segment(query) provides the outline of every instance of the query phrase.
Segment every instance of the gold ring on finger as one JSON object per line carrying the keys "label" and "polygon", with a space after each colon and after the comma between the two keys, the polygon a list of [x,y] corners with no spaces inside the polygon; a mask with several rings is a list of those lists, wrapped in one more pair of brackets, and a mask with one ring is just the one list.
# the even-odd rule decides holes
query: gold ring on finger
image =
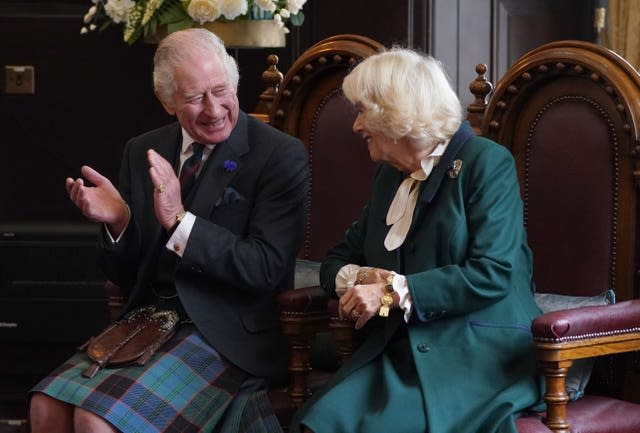
{"label": "gold ring on finger", "polygon": [[164,193],[165,191],[165,186],[161,184],[160,185],[155,187],[154,190],[154,192],[159,193]]}

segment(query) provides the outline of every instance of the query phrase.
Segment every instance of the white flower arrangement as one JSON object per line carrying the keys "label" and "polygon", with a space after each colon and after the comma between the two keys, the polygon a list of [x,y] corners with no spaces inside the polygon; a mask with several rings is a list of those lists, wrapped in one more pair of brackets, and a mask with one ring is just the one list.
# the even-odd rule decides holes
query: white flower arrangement
{"label": "white flower arrangement", "polygon": [[85,34],[95,30],[103,30],[112,25],[121,25],[123,29],[123,40],[129,44],[134,44],[141,36],[153,37],[161,28],[168,33],[183,29],[216,21],[225,22],[244,20],[272,20],[277,23],[283,33],[288,33],[287,23],[298,27],[304,20],[302,9],[307,0],[92,0],[93,4],[84,16],[84,25],[79,33]]}

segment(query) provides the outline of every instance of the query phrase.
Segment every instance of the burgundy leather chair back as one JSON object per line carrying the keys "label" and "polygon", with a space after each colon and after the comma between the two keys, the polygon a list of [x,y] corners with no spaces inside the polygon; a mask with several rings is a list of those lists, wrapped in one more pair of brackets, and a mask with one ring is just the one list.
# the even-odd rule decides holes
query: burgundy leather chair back
{"label": "burgundy leather chair back", "polygon": [[640,115],[638,73],[623,59],[601,46],[580,41],[560,41],[545,45],[527,54],[512,66],[497,86],[486,109],[481,133],[510,148],[515,158],[525,207],[525,221],[530,244],[534,255],[534,278],[538,291],[580,296],[593,296],[611,288],[615,290],[618,300],[632,299],[638,295],[634,286],[636,263],[636,213],[638,170],[638,122]]}
{"label": "burgundy leather chair back", "polygon": [[370,186],[375,167],[371,161],[364,140],[352,131],[352,125],[356,115],[355,111],[341,93],[341,85],[345,75],[360,61],[382,49],[380,44],[368,38],[354,35],[339,35],[324,40],[307,50],[287,72],[274,99],[269,120],[271,124],[284,131],[301,139],[307,146],[310,158],[311,184],[309,199],[309,215],[307,223],[305,241],[298,257],[321,262],[328,250],[343,238],[345,230],[359,215],[370,193]]}
{"label": "burgundy leather chair back", "polygon": [[567,295],[596,295],[615,285],[616,227],[613,223],[619,208],[615,192],[619,187],[620,179],[614,163],[620,156],[616,136],[607,113],[596,101],[582,96],[552,98],[540,107],[529,107],[538,117],[523,127],[529,130],[526,137],[516,143],[526,202],[526,224],[536,263],[534,277],[540,291],[558,290]]}

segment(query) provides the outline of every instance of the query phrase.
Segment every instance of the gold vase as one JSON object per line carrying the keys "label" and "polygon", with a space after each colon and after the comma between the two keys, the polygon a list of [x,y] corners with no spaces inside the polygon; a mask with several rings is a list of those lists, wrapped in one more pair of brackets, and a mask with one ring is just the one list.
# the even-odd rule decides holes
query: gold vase
{"label": "gold vase", "polygon": [[241,20],[230,22],[212,22],[203,24],[202,27],[206,28],[214,33],[224,41],[226,47],[231,48],[251,48],[274,47],[285,47],[285,35],[281,26],[275,20]]}
{"label": "gold vase", "polygon": [[[243,20],[231,22],[212,22],[195,26],[204,28],[214,33],[224,41],[226,48],[250,48],[281,47],[285,47],[285,35],[282,28],[278,23],[272,20]],[[161,26],[154,35],[144,36],[144,42],[152,44],[156,44],[167,35],[167,31],[166,26]]]}

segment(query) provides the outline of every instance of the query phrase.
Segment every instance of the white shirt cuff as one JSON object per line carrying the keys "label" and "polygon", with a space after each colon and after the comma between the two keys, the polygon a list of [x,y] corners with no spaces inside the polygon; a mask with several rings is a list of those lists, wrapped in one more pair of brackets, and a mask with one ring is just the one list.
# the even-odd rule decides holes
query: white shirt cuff
{"label": "white shirt cuff", "polygon": [[357,265],[353,264],[347,264],[340,269],[336,275],[335,280],[336,294],[340,297],[344,295],[350,287],[354,286],[357,279],[357,274],[361,267]]}
{"label": "white shirt cuff", "polygon": [[183,257],[184,251],[185,251],[190,234],[196,219],[195,215],[189,212],[186,212],[182,220],[178,225],[166,244],[166,248],[172,251],[180,257]]}
{"label": "white shirt cuff", "polygon": [[114,239],[108,228],[107,224],[103,224],[106,232],[111,243],[113,244],[119,242],[124,234],[128,226],[131,219],[131,212],[129,207],[125,202],[124,204],[127,209],[129,219],[127,223],[127,224],[115,241]]}
{"label": "white shirt cuff", "polygon": [[109,239],[113,245],[113,243],[118,243],[121,239],[125,232],[128,226],[128,224],[125,228],[116,239],[114,239],[108,228],[106,224],[104,224],[105,230]]}
{"label": "white shirt cuff", "polygon": [[399,296],[399,305],[405,312],[404,316],[404,320],[408,323],[412,313],[412,301],[408,286],[407,279],[405,275],[395,274],[392,283],[395,292],[397,292]]}

